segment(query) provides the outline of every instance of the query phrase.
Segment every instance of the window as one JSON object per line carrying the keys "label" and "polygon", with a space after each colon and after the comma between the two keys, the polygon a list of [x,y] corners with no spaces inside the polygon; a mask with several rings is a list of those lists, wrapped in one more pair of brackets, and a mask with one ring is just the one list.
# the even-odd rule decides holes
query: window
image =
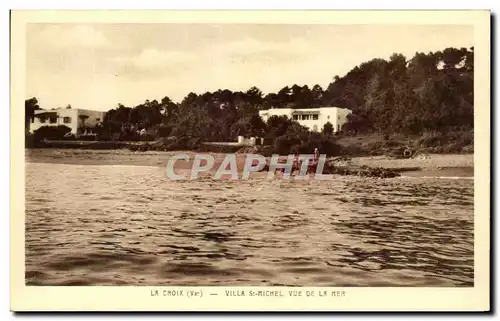
{"label": "window", "polygon": [[299,116],[297,115],[293,115],[293,120],[298,120],[299,118]]}
{"label": "window", "polygon": [[45,123],[46,122],[46,118],[45,117],[41,117],[39,118],[40,122],[41,123]]}
{"label": "window", "polygon": [[328,114],[327,119],[330,119],[330,116]]}
{"label": "window", "polygon": [[64,117],[63,120],[64,123],[71,123],[71,117]]}
{"label": "window", "polygon": [[309,118],[310,120],[309,115],[302,115],[302,120],[309,120]]}
{"label": "window", "polygon": [[318,120],[319,119],[319,115],[317,114],[315,114],[311,117],[313,117],[313,120]]}
{"label": "window", "polygon": [[57,117],[50,117],[49,121],[51,122],[49,123],[56,123],[57,121]]}

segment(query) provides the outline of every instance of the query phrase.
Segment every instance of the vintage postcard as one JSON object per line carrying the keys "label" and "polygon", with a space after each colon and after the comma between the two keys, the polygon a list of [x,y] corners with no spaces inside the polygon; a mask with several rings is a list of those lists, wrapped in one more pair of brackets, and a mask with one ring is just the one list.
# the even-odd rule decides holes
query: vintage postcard
{"label": "vintage postcard", "polygon": [[11,11],[11,311],[488,311],[490,307],[490,222],[490,11],[35,11]]}

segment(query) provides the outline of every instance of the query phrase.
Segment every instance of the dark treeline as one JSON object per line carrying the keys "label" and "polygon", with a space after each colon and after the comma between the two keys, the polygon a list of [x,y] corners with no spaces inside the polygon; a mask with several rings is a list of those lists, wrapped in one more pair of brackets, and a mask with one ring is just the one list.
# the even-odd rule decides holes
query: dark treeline
{"label": "dark treeline", "polygon": [[374,59],[354,68],[345,77],[340,78],[329,86],[325,93],[325,98],[330,104],[343,106],[352,110],[354,114],[349,125],[349,130],[369,132],[390,133],[403,133],[420,134],[426,131],[444,131],[457,128],[466,129],[473,129],[473,83],[474,61],[473,48],[465,49],[448,48],[443,51],[428,54],[418,53],[409,61],[402,55],[396,54],[392,55],[389,61],[381,59]]}
{"label": "dark treeline", "polygon": [[[238,135],[264,137],[275,141],[275,147],[286,145],[302,150],[310,141],[323,142],[333,140],[329,123],[322,133],[311,133],[305,128],[283,117],[272,117],[265,125],[258,115],[258,110],[272,108],[312,108],[322,106],[336,106],[349,109],[353,112],[342,130],[342,135],[368,134],[373,133],[386,135],[423,135],[430,132],[473,131],[473,87],[474,55],[473,48],[448,48],[442,51],[416,54],[410,60],[400,54],[394,54],[387,60],[376,58],[355,67],[343,77],[335,76],[325,90],[320,86],[287,86],[275,93],[264,94],[259,88],[253,87],[246,91],[219,90],[202,94],[189,93],[180,103],[175,103],[168,97],[158,100],[146,101],[140,105],[129,107],[119,104],[117,108],[108,111],[99,131],[99,139],[106,140],[115,139],[119,140],[154,139],[162,137],[171,137],[171,148],[196,148],[202,141],[234,141]],[[26,102],[26,116],[32,115],[34,106],[39,107],[35,99]],[[137,135],[140,130],[148,132],[142,138]]]}

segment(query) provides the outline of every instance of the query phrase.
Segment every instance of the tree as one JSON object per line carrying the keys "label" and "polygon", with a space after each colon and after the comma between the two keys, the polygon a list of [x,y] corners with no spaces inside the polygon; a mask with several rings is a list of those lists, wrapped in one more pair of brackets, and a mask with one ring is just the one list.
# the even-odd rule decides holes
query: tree
{"label": "tree", "polygon": [[266,129],[266,125],[260,116],[256,114],[243,118],[240,118],[237,122],[233,124],[232,129],[231,127],[232,136],[235,137],[240,135],[250,137],[263,137],[265,133]]}
{"label": "tree", "polygon": [[78,117],[82,124],[82,128],[83,128],[87,127],[85,125],[85,120],[89,118],[89,116],[87,115],[79,115]]}
{"label": "tree", "polygon": [[365,133],[370,130],[371,127],[367,119],[361,116],[354,114],[348,114],[346,123],[343,124],[342,128],[342,132],[343,132],[349,133],[357,135],[355,134]]}
{"label": "tree", "polygon": [[35,113],[35,110],[39,110],[41,109],[38,103],[38,101],[36,97],[32,97],[32,98],[25,100],[25,131],[29,131],[29,127]]}
{"label": "tree", "polygon": [[178,105],[174,103],[169,97],[165,96],[166,97],[162,98],[160,105],[161,105],[161,110],[163,115],[167,116],[167,118],[170,118],[174,116],[174,114],[177,110]]}
{"label": "tree", "polygon": [[292,102],[292,93],[291,89],[287,86],[283,88],[276,94],[274,102],[275,106],[273,107],[278,108],[283,108],[287,106],[288,104]]}
{"label": "tree", "polygon": [[390,107],[387,103],[389,89],[384,88],[381,82],[379,74],[374,74],[370,79],[367,85],[365,96],[365,103],[360,108],[361,114],[366,115],[374,119],[373,124],[373,128],[380,132],[388,130],[388,126],[391,119],[390,112]]}
{"label": "tree", "polygon": [[332,135],[334,131],[334,129],[333,125],[329,122],[327,122],[326,124],[325,122],[324,128],[323,126],[322,133],[325,135]]}
{"label": "tree", "polygon": [[311,94],[312,96],[313,104],[312,102],[313,107],[319,107],[322,105],[323,97],[323,90],[321,86],[317,84],[313,86]]}
{"label": "tree", "polygon": [[251,88],[246,91],[244,99],[250,103],[253,104],[258,105],[262,104],[263,100],[263,94],[261,90],[255,86],[252,86]]}

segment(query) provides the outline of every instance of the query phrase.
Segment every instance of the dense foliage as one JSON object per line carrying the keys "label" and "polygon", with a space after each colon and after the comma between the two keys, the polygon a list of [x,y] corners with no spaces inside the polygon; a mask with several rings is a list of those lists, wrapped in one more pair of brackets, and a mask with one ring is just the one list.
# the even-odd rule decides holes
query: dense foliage
{"label": "dense foliage", "polygon": [[57,140],[64,139],[67,134],[71,132],[71,128],[68,127],[64,125],[61,125],[57,126],[43,126],[38,129],[34,132],[33,136],[36,141],[45,140],[43,139],[52,140]]}
{"label": "dense foliage", "polygon": [[[325,90],[317,84],[312,87],[295,85],[283,88],[276,93],[265,94],[255,86],[246,91],[233,91],[226,89],[200,94],[190,93],[179,103],[175,103],[168,97],[143,103],[134,107],[127,107],[119,104],[117,108],[108,111],[99,131],[99,140],[140,140],[139,129],[147,130],[146,139],[170,138],[170,148],[196,148],[204,141],[234,141],[238,135],[263,137],[272,142],[277,151],[311,152],[314,146],[333,151],[339,147],[334,144],[335,138],[331,124],[327,124],[321,133],[312,133],[292,120],[273,116],[265,124],[258,115],[258,110],[270,108],[312,108],[322,106],[335,106],[352,109],[352,113],[343,128],[343,135],[351,135],[373,133],[387,135],[402,134],[438,137],[440,133],[447,133],[455,131],[472,132],[474,111],[473,96],[474,48],[448,48],[440,52],[418,53],[409,60],[401,54],[394,54],[387,60],[376,58],[355,67],[343,77],[335,76]],[[39,107],[35,97],[26,101],[26,122]]]}
{"label": "dense foliage", "polygon": [[409,61],[402,55],[394,54],[389,61],[377,59],[364,63],[350,71],[346,76],[331,84],[326,91],[326,99],[329,104],[343,106],[352,110],[354,115],[344,130],[356,132],[403,133],[420,134],[427,131],[446,131],[452,129],[472,129],[474,112],[473,101],[473,80],[474,62],[473,47],[468,50],[464,48],[460,49],[448,48],[443,51],[428,54],[418,53]]}

